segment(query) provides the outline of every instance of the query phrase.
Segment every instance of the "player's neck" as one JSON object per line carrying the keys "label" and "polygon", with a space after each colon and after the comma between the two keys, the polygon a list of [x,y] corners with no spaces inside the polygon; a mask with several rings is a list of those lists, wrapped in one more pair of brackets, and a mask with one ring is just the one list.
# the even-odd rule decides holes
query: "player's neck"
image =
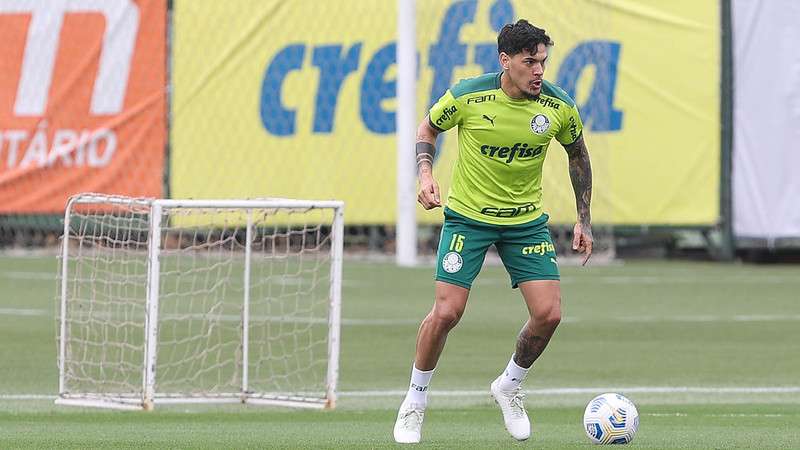
{"label": "player's neck", "polygon": [[503,92],[510,98],[514,100],[525,100],[529,98],[518,88],[512,83],[510,78],[505,71],[501,73],[500,82],[500,86]]}

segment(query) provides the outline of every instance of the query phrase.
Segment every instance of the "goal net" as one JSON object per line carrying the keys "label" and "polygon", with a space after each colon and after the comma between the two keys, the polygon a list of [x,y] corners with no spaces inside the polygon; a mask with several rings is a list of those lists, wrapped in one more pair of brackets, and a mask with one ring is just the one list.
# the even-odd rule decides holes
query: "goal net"
{"label": "goal net", "polygon": [[66,209],[61,259],[58,403],[116,408],[149,409],[160,403],[244,402],[334,408],[338,368],[343,220],[343,202],[275,199],[259,200],[153,200],[89,194],[72,197]]}

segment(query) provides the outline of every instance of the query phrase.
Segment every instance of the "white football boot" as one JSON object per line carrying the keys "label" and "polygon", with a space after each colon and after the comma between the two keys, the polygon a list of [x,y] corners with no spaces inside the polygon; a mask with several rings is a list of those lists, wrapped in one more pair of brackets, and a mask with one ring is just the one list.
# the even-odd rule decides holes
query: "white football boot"
{"label": "white football boot", "polygon": [[419,443],[421,439],[421,430],[424,417],[425,408],[417,404],[403,402],[400,408],[394,428],[394,438],[397,443]]}
{"label": "white football boot", "polygon": [[530,436],[531,425],[523,404],[524,395],[520,393],[520,388],[508,392],[502,391],[499,387],[500,377],[492,382],[490,388],[492,397],[494,398],[502,413],[506,430],[516,439],[522,441],[528,439]]}

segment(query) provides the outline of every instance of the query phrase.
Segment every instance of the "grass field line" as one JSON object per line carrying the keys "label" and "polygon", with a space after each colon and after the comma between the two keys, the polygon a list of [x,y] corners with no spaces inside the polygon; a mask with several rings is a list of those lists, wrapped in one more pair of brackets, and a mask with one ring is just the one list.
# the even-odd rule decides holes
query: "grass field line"
{"label": "grass field line", "polygon": [[[695,414],[706,417],[723,417],[738,418],[761,417],[783,417],[787,415],[783,414],[767,413],[762,414],[754,413],[735,413],[721,414],[712,413],[708,414]],[[691,414],[677,412],[679,413],[646,413],[641,415],[655,417],[687,417]]]}
{"label": "grass field line", "polygon": [[[767,386],[713,387],[691,386],[641,386],[631,387],[614,386],[610,387],[598,387],[580,388],[574,387],[530,389],[522,390],[525,394],[536,396],[548,396],[594,394],[601,392],[618,392],[632,394],[682,394],[686,393],[695,394],[783,394],[800,393],[800,386],[793,386],[771,387]],[[407,390],[365,390],[363,391],[346,391],[337,393],[342,397],[390,397],[406,395]],[[488,394],[488,390],[430,390],[430,396],[454,397],[484,396]]]}
{"label": "grass field line", "polygon": [[[560,323],[565,324],[585,322],[657,323],[668,322],[702,323],[715,322],[775,322],[800,321],[800,314],[764,314],[723,316],[719,315],[704,315],[672,315],[668,316],[650,315],[639,315],[610,317],[600,316],[588,318],[565,316]],[[368,319],[342,318],[342,326],[367,326],[418,325],[421,319],[416,318],[400,319]],[[250,320],[254,321],[311,324],[328,324],[328,319],[324,317],[280,317],[260,315],[252,315]],[[45,316],[54,314],[54,310],[46,309],[16,308],[0,308],[0,316]],[[179,314],[162,313],[160,317],[164,320],[206,320],[207,316],[201,313]],[[242,318],[236,314],[214,314],[212,319],[225,322],[239,322]],[[94,319],[110,319],[110,314],[94,313]]]}
{"label": "grass field line", "polygon": [[[587,273],[580,276],[573,276],[562,274],[561,284],[586,284],[597,283],[615,285],[619,284],[628,285],[691,284],[704,283],[709,284],[760,284],[764,283],[773,284],[798,284],[798,277],[790,275],[759,274],[755,275],[723,275],[715,273],[711,274],[695,274],[682,276],[666,275],[668,276],[652,275],[630,276],[608,275],[594,275]],[[505,286],[509,284],[508,279],[496,279],[492,278],[484,279],[479,278],[474,282],[474,286]]]}
{"label": "grass field line", "polygon": [[[587,272],[579,277],[564,275],[561,280],[562,284],[583,283],[588,283],[649,285],[666,283],[673,284],[716,283],[722,283],[726,284],[777,283],[798,284],[798,277],[791,275],[761,274],[740,275],[714,273],[710,274],[695,273],[680,275],[597,275]],[[57,273],[34,271],[2,271],[0,277],[10,279],[27,280],[56,281],[59,277]],[[509,281],[505,278],[496,279],[492,278],[478,278],[473,285],[482,286],[508,285]],[[369,280],[357,279],[343,279],[343,285],[348,286],[363,286],[369,284]],[[303,281],[287,275],[284,285],[294,285]]]}
{"label": "grass field line", "polygon": [[34,394],[0,394],[0,400],[56,400],[56,395]]}
{"label": "grass field line", "polygon": [[[55,273],[32,271],[33,272],[19,271],[4,271],[0,273],[0,277],[15,280],[25,280],[29,281],[34,280],[53,282],[59,280],[59,275]],[[308,285],[309,280],[297,276],[289,275],[284,276],[280,276],[281,285],[292,286]],[[345,287],[361,287],[367,284],[366,280],[344,279],[341,281]],[[241,285],[237,280],[231,283]],[[272,278],[279,278],[274,276]],[[189,284],[191,281],[187,281]]]}
{"label": "grass field line", "polygon": [[13,279],[28,280],[37,280],[54,281],[58,279],[58,275],[54,273],[41,272],[35,271],[36,272],[13,271],[4,271],[0,273],[3,278]]}
{"label": "grass field line", "polygon": [[[533,396],[549,396],[595,394],[602,392],[618,392],[628,394],[782,394],[791,394],[800,393],[800,386],[749,386],[727,387],[699,386],[609,386],[604,387],[573,387],[529,389],[523,390],[524,393]],[[399,397],[406,394],[407,390],[357,390],[355,391],[341,391],[336,394],[342,398]],[[430,396],[439,397],[464,397],[487,396],[488,390],[437,390],[430,391]],[[56,395],[40,394],[0,394],[0,400],[55,400]]]}
{"label": "grass field line", "polygon": [[52,311],[43,309],[14,308],[13,308],[0,308],[0,315],[17,316],[39,316],[48,315],[52,313]]}

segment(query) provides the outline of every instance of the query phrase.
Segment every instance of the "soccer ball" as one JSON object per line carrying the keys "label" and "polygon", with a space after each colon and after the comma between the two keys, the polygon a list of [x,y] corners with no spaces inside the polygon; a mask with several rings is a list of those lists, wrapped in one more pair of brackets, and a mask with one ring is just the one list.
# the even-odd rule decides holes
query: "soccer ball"
{"label": "soccer ball", "polygon": [[624,396],[614,393],[606,393],[593,398],[587,406],[584,413],[584,428],[590,440],[596,444],[626,444],[632,441],[639,425],[639,414],[634,404]]}

